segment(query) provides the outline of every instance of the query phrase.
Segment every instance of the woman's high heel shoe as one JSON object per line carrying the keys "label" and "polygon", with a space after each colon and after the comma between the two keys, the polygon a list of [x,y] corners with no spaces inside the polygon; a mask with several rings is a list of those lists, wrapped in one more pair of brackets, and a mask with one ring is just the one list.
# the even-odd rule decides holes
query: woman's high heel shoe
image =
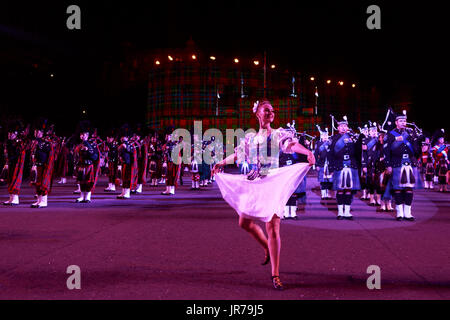
{"label": "woman's high heel shoe", "polygon": [[279,276],[272,276],[272,281],[274,289],[279,290],[283,290],[284,288]]}

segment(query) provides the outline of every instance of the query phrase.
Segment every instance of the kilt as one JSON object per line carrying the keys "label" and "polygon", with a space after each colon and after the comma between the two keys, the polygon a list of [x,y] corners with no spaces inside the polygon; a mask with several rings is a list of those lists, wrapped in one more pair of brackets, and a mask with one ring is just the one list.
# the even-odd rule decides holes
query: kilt
{"label": "kilt", "polygon": [[192,181],[196,182],[200,181],[200,174],[197,172],[193,172],[192,175]]}
{"label": "kilt", "polygon": [[138,184],[145,184],[147,180],[147,166],[148,160],[147,162],[148,157],[146,156],[141,159],[138,160]]}
{"label": "kilt", "polygon": [[55,164],[55,177],[60,178],[65,177],[67,176],[68,168],[68,155],[69,151],[67,147],[63,147],[59,153]]}
{"label": "kilt", "polygon": [[8,165],[8,174],[7,178],[8,186],[8,190],[9,194],[19,194],[23,176],[23,171],[25,159],[25,155],[26,153],[24,149],[20,154],[16,163]]}
{"label": "kilt", "polygon": [[319,167],[318,178],[318,182],[322,183],[325,182],[332,182],[332,176],[330,177],[326,175],[325,174],[325,167]]}
{"label": "kilt", "polygon": [[134,191],[137,187],[138,179],[138,170],[136,161],[132,164],[123,164],[122,167],[122,184],[123,188],[128,188]]}
{"label": "kilt", "polygon": [[36,179],[37,180],[33,183],[34,185],[36,190],[36,194],[42,196],[48,195],[49,192],[51,187],[51,172],[49,172],[47,166],[37,166]]}
{"label": "kilt", "polygon": [[207,163],[203,161],[201,165],[199,167],[200,179],[203,180],[207,180],[211,178],[211,169],[210,164],[205,164]]}
{"label": "kilt", "polygon": [[299,200],[299,202],[305,204],[307,199],[306,193],[307,177],[305,176],[298,186],[294,192],[294,195],[298,196],[294,198],[297,200]]}
{"label": "kilt", "polygon": [[333,175],[333,190],[359,190],[361,189],[359,177],[357,169],[347,167],[340,170],[334,172]]}
{"label": "kilt", "polygon": [[95,175],[95,169],[93,164],[89,164],[91,165],[80,165],[78,166],[76,171],[77,177],[77,181],[80,185],[80,190],[83,192],[91,192],[94,186],[96,173]]}
{"label": "kilt", "polygon": [[51,190],[53,174],[55,158],[54,156],[55,154],[54,146],[49,153],[48,159],[46,164],[37,166],[37,170],[35,182],[30,183],[35,186],[36,194],[41,196],[45,196],[49,194]]}
{"label": "kilt", "polygon": [[162,165],[161,160],[151,160],[149,170],[151,174],[151,179],[160,179],[161,177],[161,167]]}
{"label": "kilt", "polygon": [[407,166],[406,165],[399,167],[394,167],[392,173],[391,181],[391,185],[393,190],[403,190],[407,188],[418,189],[423,189],[423,184],[421,176],[417,167]]}
{"label": "kilt", "polygon": [[166,185],[169,186],[176,186],[180,175],[181,168],[181,164],[179,164],[177,165],[170,161],[167,162],[167,166]]}
{"label": "kilt", "polygon": [[113,161],[108,161],[108,179],[109,183],[111,183],[115,184],[116,180],[118,177],[118,173],[117,162]]}
{"label": "kilt", "polygon": [[438,164],[436,172],[437,170],[438,182],[440,184],[447,184],[446,178],[447,178],[448,167],[447,164]]}

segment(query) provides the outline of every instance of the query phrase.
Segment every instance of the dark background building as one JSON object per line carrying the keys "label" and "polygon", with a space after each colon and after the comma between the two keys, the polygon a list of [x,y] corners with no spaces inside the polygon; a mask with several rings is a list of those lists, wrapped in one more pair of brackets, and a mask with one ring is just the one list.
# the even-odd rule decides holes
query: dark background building
{"label": "dark background building", "polygon": [[[340,2],[316,1],[312,2],[270,1],[187,1],[153,2],[76,1],[82,11],[81,30],[67,30],[67,7],[75,2],[65,0],[56,2],[4,2],[0,11],[0,104],[2,119],[19,116],[29,120],[41,115],[49,117],[61,132],[72,132],[80,118],[89,117],[100,129],[126,122],[150,122],[156,126],[167,125],[169,117],[177,125],[185,114],[186,126],[193,117],[201,116],[212,125],[254,126],[247,113],[255,98],[259,99],[264,88],[261,84],[263,56],[266,51],[268,64],[276,64],[275,70],[268,69],[266,94],[279,108],[279,126],[297,116],[298,130],[310,130],[315,119],[310,116],[315,103],[315,85],[319,92],[317,121],[327,121],[330,113],[340,116],[346,113],[354,127],[367,120],[381,121],[388,105],[397,110],[407,108],[411,119],[427,129],[446,127],[446,118],[438,115],[444,114],[448,104],[446,83],[441,77],[446,75],[448,51],[444,40],[448,34],[443,9],[439,4],[422,4],[403,1],[377,3],[381,8],[382,30],[368,30],[366,25],[368,1]],[[193,110],[185,103],[167,111],[168,102],[154,102],[158,86],[166,91],[171,86],[161,85],[163,74],[171,70],[179,74],[189,72],[206,75],[222,74],[214,77],[214,89],[223,90],[219,104],[219,116],[215,116],[215,95],[211,94],[213,83],[207,82],[206,98],[192,100]],[[190,38],[194,41],[198,60],[190,61],[192,46],[185,45]],[[290,96],[292,76],[296,76],[296,98]],[[170,53],[183,60],[167,64]],[[240,98],[241,74],[244,78],[244,98]],[[210,55],[217,55],[216,67],[211,67]],[[238,65],[233,64],[234,57],[241,59]],[[261,62],[258,66],[251,64],[256,58]],[[159,66],[155,65],[155,58],[161,59]],[[335,85],[342,80],[345,86]]]}

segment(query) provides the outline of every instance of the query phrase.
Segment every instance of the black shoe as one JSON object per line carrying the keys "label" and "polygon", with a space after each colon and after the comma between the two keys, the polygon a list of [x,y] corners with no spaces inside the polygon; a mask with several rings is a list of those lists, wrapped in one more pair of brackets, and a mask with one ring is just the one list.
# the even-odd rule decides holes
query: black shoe
{"label": "black shoe", "polygon": [[344,219],[349,220],[353,220],[353,216],[349,216],[351,217],[344,217]]}
{"label": "black shoe", "polygon": [[404,219],[401,217],[396,217],[397,222],[398,221],[402,221]]}
{"label": "black shoe", "polygon": [[404,220],[408,221],[412,221],[411,222],[415,220],[415,218],[413,217],[409,218],[404,218]]}
{"label": "black shoe", "polygon": [[279,276],[272,276],[272,282],[274,289],[279,290],[280,290],[280,291],[284,289],[284,288]]}
{"label": "black shoe", "polygon": [[339,216],[338,214],[337,219],[338,220],[342,220],[345,218],[343,216]]}
{"label": "black shoe", "polygon": [[81,203],[89,203],[92,201],[90,200],[82,200]]}
{"label": "black shoe", "polygon": [[295,216],[291,218],[294,220],[298,220],[298,216]]}

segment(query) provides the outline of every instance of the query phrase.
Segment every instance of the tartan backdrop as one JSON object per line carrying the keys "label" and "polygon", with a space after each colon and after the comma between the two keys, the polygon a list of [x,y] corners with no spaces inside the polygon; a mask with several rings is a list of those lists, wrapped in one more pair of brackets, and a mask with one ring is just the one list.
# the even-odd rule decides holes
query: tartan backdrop
{"label": "tartan backdrop", "polygon": [[[172,63],[151,68],[148,79],[148,96],[147,123],[156,129],[163,129],[168,126],[192,130],[195,120],[202,120],[203,130],[210,128],[218,128],[225,133],[225,129],[248,128],[257,128],[258,124],[252,112],[253,103],[264,97],[264,75],[262,66],[221,65],[216,63],[185,62]],[[358,126],[360,121],[380,121],[383,115],[373,116],[373,110],[377,109],[378,97],[373,89],[364,91],[358,88],[344,88],[333,83],[329,85],[322,81],[317,83],[309,80],[309,75],[268,69],[266,95],[273,105],[276,112],[274,127],[283,126],[295,119],[297,130],[316,135],[315,123],[330,127],[330,113],[338,117],[347,114],[351,125],[355,123],[354,129]],[[318,86],[318,116],[314,118],[315,94],[315,86]],[[295,77],[294,98],[292,95],[292,77]]]}

